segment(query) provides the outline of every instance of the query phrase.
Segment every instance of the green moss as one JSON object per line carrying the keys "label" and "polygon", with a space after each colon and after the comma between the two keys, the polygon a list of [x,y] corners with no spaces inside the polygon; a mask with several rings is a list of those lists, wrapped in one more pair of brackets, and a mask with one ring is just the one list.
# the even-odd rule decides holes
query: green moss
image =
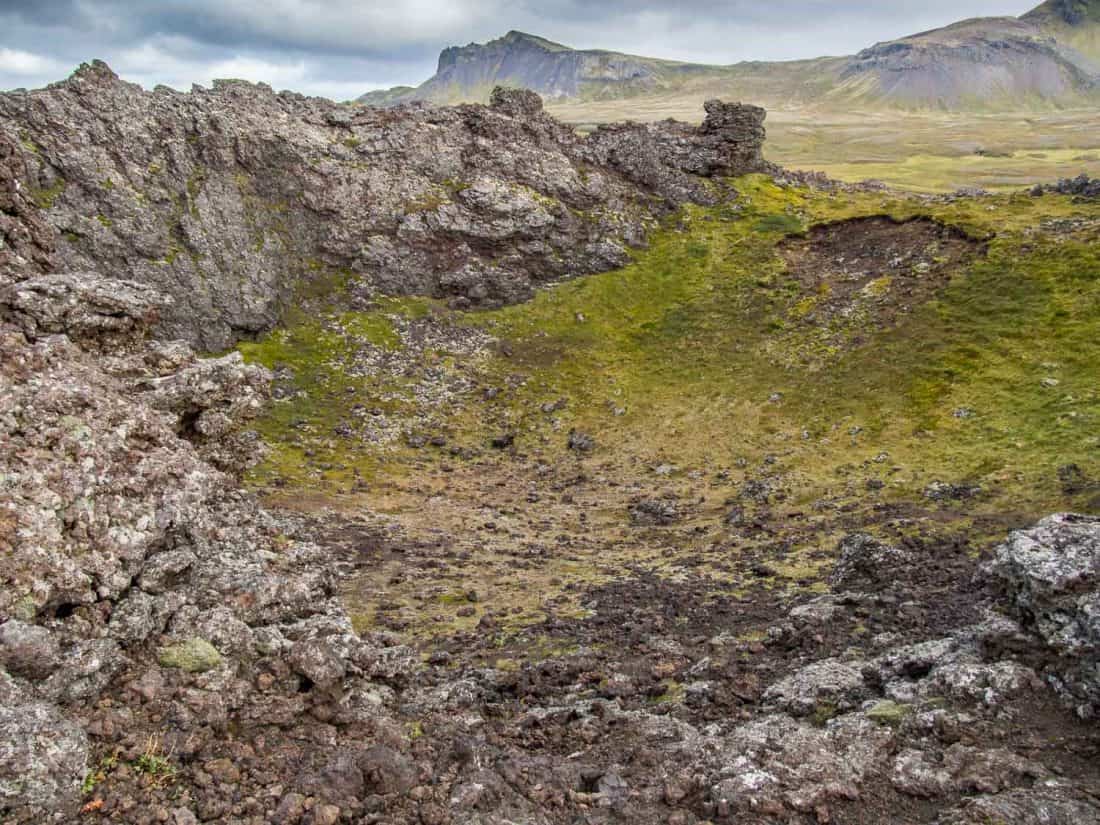
{"label": "green moss", "polygon": [[470,188],[471,184],[467,182],[453,179],[445,179],[442,184],[452,196],[456,195]]}
{"label": "green moss", "polygon": [[406,215],[412,215],[416,214],[436,211],[442,206],[450,202],[449,193],[444,191],[429,191],[422,194],[405,204],[404,211]]}
{"label": "green moss", "polygon": [[[889,502],[926,503],[921,492],[932,480],[967,481],[984,489],[958,516],[1013,523],[1056,509],[1084,508],[1088,501],[1062,491],[1056,468],[1074,462],[1090,475],[1100,475],[1100,390],[1095,383],[1095,364],[1100,362],[1100,250],[1092,234],[1041,229],[1050,221],[1100,221],[1100,204],[1074,204],[1070,198],[1002,196],[938,204],[880,193],[831,194],[781,187],[756,176],[738,180],[740,209],[688,207],[658,230],[630,266],[541,290],[531,302],[498,310],[448,314],[449,322],[479,328],[508,342],[508,352],[467,367],[479,386],[512,387],[489,401],[474,391],[446,421],[453,443],[484,443],[487,422],[507,422],[520,450],[538,450],[545,462],[567,454],[561,431],[575,426],[611,446],[603,456],[630,466],[654,466],[672,455],[684,467],[758,466],[765,456],[781,455],[792,507],[845,495],[861,509]],[[426,450],[410,456],[332,437],[332,429],[356,402],[407,413],[425,413],[407,387],[347,373],[358,346],[397,347],[390,316],[428,310],[430,302],[384,303],[373,313],[324,312],[292,319],[291,327],[241,349],[251,361],[290,367],[299,396],[277,403],[260,428],[277,447],[268,473],[313,490],[320,479],[337,480],[445,460]],[[902,219],[923,215],[988,241],[988,253],[959,268],[927,302],[914,302],[887,325],[860,314],[826,327],[812,317],[829,296],[827,289],[808,291],[789,274],[777,247],[787,235],[820,223],[883,214]],[[794,554],[778,570],[777,586],[793,586],[819,576],[828,557]],[[886,488],[868,497],[858,467],[884,453]],[[868,288],[874,301],[895,301],[893,284],[879,280]],[[317,263],[317,302],[335,288],[323,264]],[[569,402],[551,418],[540,410],[547,398]],[[973,416],[955,417],[960,407],[975,411]]]}
{"label": "green moss", "polygon": [[759,232],[774,232],[786,235],[800,233],[804,228],[802,221],[795,216],[783,214],[765,215],[756,222],[755,229]]}
{"label": "green moss", "polygon": [[[759,457],[778,450],[789,453],[807,501],[835,485],[833,469],[850,459],[853,439],[832,434],[859,427],[859,449],[871,455],[886,450],[903,469],[899,495],[915,496],[935,476],[989,481],[1001,502],[1029,510],[1065,505],[1053,472],[1061,462],[1097,466],[1096,441],[1088,441],[1086,422],[1100,420],[1100,400],[1086,364],[1100,357],[1100,252],[1085,238],[1034,236],[1041,219],[1100,208],[1075,206],[1066,199],[1004,198],[939,206],[869,194],[836,198],[777,187],[751,177],[738,182],[748,201],[740,218],[712,210],[686,209],[680,229],[658,233],[634,264],[622,270],[571,282],[539,294],[529,303],[471,317],[472,322],[509,341],[513,356],[500,364],[501,373],[522,371],[529,379],[508,405],[517,430],[536,442],[546,425],[534,395],[568,397],[569,424],[604,433],[628,454],[676,454],[685,462],[723,464],[740,456]],[[895,327],[879,328],[855,321],[834,331],[857,343],[840,350],[830,339],[783,320],[807,316],[818,299],[789,281],[774,247],[786,231],[804,224],[790,213],[805,214],[807,223],[884,213],[900,218],[925,214],[991,240],[988,255],[958,274],[935,299],[902,315]],[[1062,362],[1064,382],[1054,391],[1042,385],[1040,361]],[[984,411],[973,423],[959,422],[952,411],[965,406]],[[610,394],[630,413],[616,421],[607,415]],[[766,404],[773,391],[783,393],[783,405]],[[889,285],[878,282],[870,291],[881,297]]]}
{"label": "green moss", "polygon": [[180,246],[176,244],[172,244],[169,248],[161,262],[164,265],[170,265],[174,264],[182,250]]}
{"label": "green moss", "polygon": [[834,703],[825,701],[819,701],[816,705],[812,713],[809,718],[811,723],[819,727],[825,726],[828,721],[834,718],[838,715],[839,711]]}
{"label": "green moss", "polygon": [[113,225],[113,221],[105,215],[99,214],[96,216],[96,220],[105,228],[111,228]]}
{"label": "green moss", "polygon": [[[291,326],[266,335],[258,341],[240,343],[239,348],[247,361],[291,374],[292,397],[273,405],[269,413],[259,421],[259,430],[274,448],[269,459],[254,472],[253,480],[260,484],[276,478],[315,485],[321,475],[339,484],[370,476],[386,455],[370,452],[364,444],[350,445],[333,439],[334,428],[358,420],[354,408],[376,410],[388,415],[408,410],[412,392],[406,381],[386,374],[356,368],[364,355],[372,351],[396,351],[402,344],[394,324],[394,317],[416,318],[425,315],[432,303],[424,299],[379,299],[377,309],[367,312],[350,312],[333,309],[313,317],[302,311],[293,312]],[[319,287],[313,300],[323,303],[332,297]],[[333,280],[322,278],[330,286],[341,282],[340,277]]]}
{"label": "green moss", "polygon": [[45,188],[33,188],[28,191],[32,201],[41,209],[48,209],[52,208],[57,199],[62,195],[66,187],[66,182],[63,178],[58,177],[53,184]]}
{"label": "green moss", "polygon": [[202,167],[197,167],[191,174],[188,179],[186,184],[188,200],[190,204],[190,210],[193,217],[198,217],[198,206],[197,202],[206,178],[206,170]]}
{"label": "green moss", "polygon": [[31,137],[26,132],[22,132],[20,138],[20,143],[25,150],[37,156],[41,156],[41,149]]}
{"label": "green moss", "polygon": [[439,604],[452,605],[466,604],[471,602],[466,591],[460,592],[451,592],[442,594],[438,598]]}
{"label": "green moss", "polygon": [[866,712],[866,716],[873,721],[881,725],[886,725],[895,727],[901,724],[912,712],[912,707],[888,700],[878,702]]}
{"label": "green moss", "polygon": [[663,693],[653,698],[652,702],[663,704],[667,703],[678,704],[683,703],[686,692],[684,686],[674,679],[667,679],[662,682],[665,689]]}
{"label": "green moss", "polygon": [[161,648],[158,659],[161,666],[168,668],[177,668],[190,673],[199,673],[211,670],[220,666],[222,658],[218,650],[206,640],[199,638],[194,638]]}

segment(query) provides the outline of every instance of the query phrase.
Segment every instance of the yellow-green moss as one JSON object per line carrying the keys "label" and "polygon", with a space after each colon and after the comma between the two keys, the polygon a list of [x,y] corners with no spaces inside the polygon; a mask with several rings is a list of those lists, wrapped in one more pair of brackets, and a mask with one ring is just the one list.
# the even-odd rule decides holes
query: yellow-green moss
{"label": "yellow-green moss", "polygon": [[158,660],[161,666],[168,668],[177,668],[192,673],[204,672],[219,667],[222,661],[221,654],[212,644],[202,638],[194,638],[167,646],[160,650]]}
{"label": "yellow-green moss", "polygon": [[65,190],[66,186],[66,181],[62,178],[58,177],[50,186],[42,188],[33,188],[29,190],[31,200],[41,209],[50,209]]}

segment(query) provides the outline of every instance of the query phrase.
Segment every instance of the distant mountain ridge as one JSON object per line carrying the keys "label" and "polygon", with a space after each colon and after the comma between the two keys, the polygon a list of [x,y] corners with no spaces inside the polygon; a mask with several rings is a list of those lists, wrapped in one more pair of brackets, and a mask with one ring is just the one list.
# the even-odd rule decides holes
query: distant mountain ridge
{"label": "distant mountain ridge", "polygon": [[419,87],[370,92],[359,99],[363,102],[384,104],[420,100],[443,103],[487,100],[492,89],[499,85],[529,88],[548,98],[569,98],[610,92],[615,95],[653,91],[675,80],[675,75],[710,71],[710,67],[636,56],[601,50],[577,50],[525,32],[512,31],[488,43],[446,48],[440,55],[436,74]]}
{"label": "distant mountain ridge", "polygon": [[388,106],[417,100],[440,104],[485,100],[496,85],[530,88],[549,100],[600,100],[652,95],[709,95],[752,100],[767,105],[814,103],[834,107],[864,105],[924,109],[1001,109],[1031,106],[1067,106],[1100,100],[1100,0],[1049,0],[1021,17],[976,18],[875,45],[852,56],[778,62],[747,62],[726,66],[685,63],[601,50],[577,50],[535,35],[514,31],[488,43],[446,48],[441,54],[436,74],[418,87],[400,87],[368,93],[358,100],[367,105]]}

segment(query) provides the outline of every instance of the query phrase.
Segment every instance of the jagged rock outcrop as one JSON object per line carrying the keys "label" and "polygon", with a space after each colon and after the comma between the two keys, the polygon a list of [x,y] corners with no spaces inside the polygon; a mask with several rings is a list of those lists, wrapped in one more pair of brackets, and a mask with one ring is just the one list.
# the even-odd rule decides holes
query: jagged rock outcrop
{"label": "jagged rock outcrop", "polygon": [[0,316],[17,324],[31,341],[52,334],[67,334],[70,339],[86,348],[107,351],[119,350],[133,345],[143,338],[149,326],[156,322],[159,312],[171,304],[171,300],[149,286],[135,282],[104,278],[89,272],[42,275],[0,289]]}
{"label": "jagged rock outcrop", "polygon": [[[160,87],[151,93],[119,79],[104,63],[84,65],[70,79],[38,91],[0,94],[1,186],[10,189],[4,209],[26,211],[29,192],[58,236],[57,267],[68,272],[90,270],[150,286],[174,298],[155,326],[158,338],[182,338],[211,351],[270,328],[300,292],[341,288],[350,304],[375,293],[432,295],[481,305],[527,299],[537,284],[621,266],[656,218],[686,200],[713,201],[714,189],[699,177],[762,169],[763,110],[712,102],[703,129],[671,124],[601,133],[590,142],[542,112],[541,101],[529,92],[500,90],[490,106],[408,107],[387,111],[341,105],[232,80],[184,94]],[[9,242],[21,257],[46,265],[51,233],[37,217],[23,223],[30,234]]]}
{"label": "jagged rock outcrop", "polygon": [[1036,185],[1032,190],[1032,195],[1039,196],[1045,193],[1051,193],[1076,196],[1081,198],[1092,199],[1100,199],[1100,179],[1094,179],[1083,173],[1077,177],[1063,179],[1054,184],[1042,185]]}
{"label": "jagged rock outcrop", "polygon": [[627,178],[674,201],[714,202],[716,195],[703,179],[765,171],[762,152],[765,136],[764,121],[767,113],[759,107],[711,100],[704,105],[707,115],[700,127],[670,121],[648,124],[625,123],[601,126],[589,137],[584,146],[585,157],[592,163],[614,169]]}
{"label": "jagged rock outcrop", "polygon": [[983,570],[1004,592],[1010,601],[1014,613],[1024,627],[1037,634],[1054,656],[1048,667],[1048,680],[1075,706],[1082,717],[1090,718],[1100,712],[1100,518],[1065,514],[1050,516],[1031,529],[1014,533],[1007,542],[999,547],[993,560]]}
{"label": "jagged rock outcrop", "polygon": [[55,243],[54,232],[30,198],[24,183],[28,175],[23,149],[13,138],[0,131],[0,287],[34,272],[40,273],[50,270]]}
{"label": "jagged rock outcrop", "polygon": [[[114,281],[115,294],[91,273],[28,277],[0,294],[0,638],[0,814],[5,822],[73,821],[83,779],[95,775],[88,732],[149,761],[203,747],[232,720],[309,726],[309,708],[339,700],[352,687],[356,698],[325,718],[348,726],[373,715],[371,679],[398,679],[413,659],[358,638],[334,595],[333,575],[317,563],[318,547],[287,536],[288,527],[260,509],[221,468],[239,472],[260,454],[233,439],[263,404],[270,375],[231,356],[202,362],[183,343],[140,345],[159,299],[143,286]],[[157,721],[170,716],[172,743],[161,742]],[[315,654],[304,661],[296,652],[305,642]],[[327,661],[317,664],[316,650],[326,650]]]}

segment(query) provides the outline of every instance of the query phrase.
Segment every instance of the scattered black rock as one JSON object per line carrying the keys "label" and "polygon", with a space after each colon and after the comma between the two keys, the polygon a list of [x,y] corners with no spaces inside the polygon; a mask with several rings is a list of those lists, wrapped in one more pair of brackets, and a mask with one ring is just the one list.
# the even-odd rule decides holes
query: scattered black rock
{"label": "scattered black rock", "polygon": [[844,589],[859,585],[873,584],[891,579],[897,574],[899,567],[909,561],[909,556],[901,550],[864,533],[854,533],[846,536],[840,542],[837,550],[839,557],[830,578],[830,584],[836,589]]}
{"label": "scattered black rock", "polygon": [[924,495],[927,499],[938,502],[966,500],[973,498],[981,493],[981,487],[977,485],[953,484],[941,481],[934,481],[925,488]]}
{"label": "scattered black rock", "polygon": [[682,515],[675,502],[658,499],[643,499],[632,504],[629,510],[631,522],[636,525],[641,526],[670,525],[680,520]]}
{"label": "scattered black rock", "polygon": [[574,429],[569,432],[567,445],[570,450],[584,453],[591,452],[595,447],[595,441],[593,437],[580,431]]}

